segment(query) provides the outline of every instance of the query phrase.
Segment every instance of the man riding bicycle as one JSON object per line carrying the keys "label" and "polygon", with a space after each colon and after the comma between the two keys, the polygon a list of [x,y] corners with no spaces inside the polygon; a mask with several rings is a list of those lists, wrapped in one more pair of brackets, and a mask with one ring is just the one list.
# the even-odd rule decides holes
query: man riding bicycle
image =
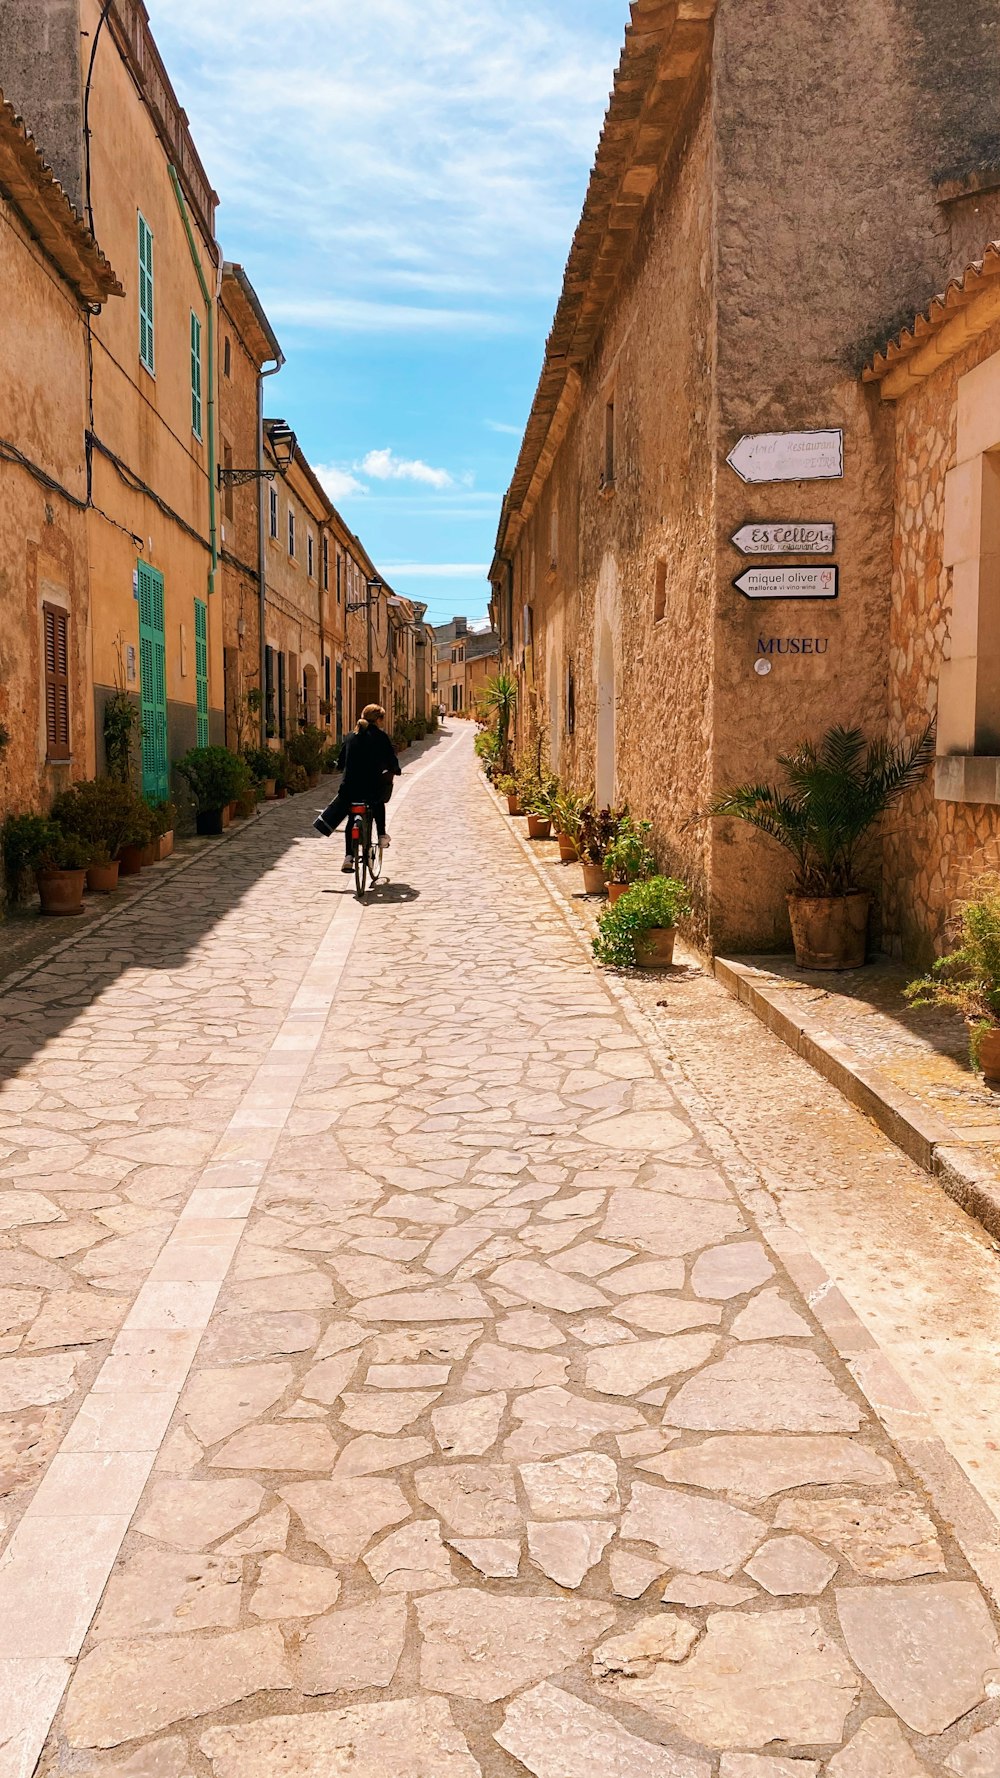
{"label": "man riding bicycle", "polygon": [[344,774],[336,796],[313,824],[317,831],[327,837],[345,820],[346,855],[341,869],[345,874],[353,870],[351,806],[364,803],[371,809],[377,830],[380,851],[390,844],[385,817],[386,804],[391,794],[393,778],[401,775],[401,768],[390,738],[384,731],[385,709],[370,703],[364,709],[354,732],[345,738],[338,761],[338,767]]}

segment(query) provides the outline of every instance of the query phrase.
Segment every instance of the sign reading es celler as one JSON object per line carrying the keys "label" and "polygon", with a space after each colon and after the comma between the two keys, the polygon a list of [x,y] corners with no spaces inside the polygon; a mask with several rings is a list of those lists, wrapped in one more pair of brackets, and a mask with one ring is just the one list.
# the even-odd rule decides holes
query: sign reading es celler
{"label": "sign reading es celler", "polygon": [[743,555],[809,554],[831,554],[835,547],[835,525],[831,522],[787,521],[748,521],[731,537],[731,541]]}
{"label": "sign reading es celler", "polygon": [[732,582],[733,586],[750,599],[833,599],[838,596],[838,570],[836,566],[827,567],[805,565],[769,568],[749,568]]}
{"label": "sign reading es celler", "polygon": [[744,435],[725,459],[745,483],[754,483],[841,478],[843,474],[843,430],[830,428],[810,431]]}

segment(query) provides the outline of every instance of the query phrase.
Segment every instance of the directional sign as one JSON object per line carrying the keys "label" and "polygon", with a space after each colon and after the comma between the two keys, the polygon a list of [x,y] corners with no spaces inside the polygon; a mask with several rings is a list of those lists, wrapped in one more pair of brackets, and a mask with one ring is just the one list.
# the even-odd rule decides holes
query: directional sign
{"label": "directional sign", "polygon": [[838,597],[838,570],[836,566],[818,566],[804,565],[748,569],[732,582],[733,586],[750,599],[831,599]]}
{"label": "directional sign", "polygon": [[744,435],[725,459],[745,483],[755,483],[840,478],[843,474],[843,432],[839,429],[822,429],[811,431]]}
{"label": "directional sign", "polygon": [[808,554],[831,554],[835,547],[835,524],[828,522],[791,521],[748,521],[732,536],[731,541],[743,555]]}

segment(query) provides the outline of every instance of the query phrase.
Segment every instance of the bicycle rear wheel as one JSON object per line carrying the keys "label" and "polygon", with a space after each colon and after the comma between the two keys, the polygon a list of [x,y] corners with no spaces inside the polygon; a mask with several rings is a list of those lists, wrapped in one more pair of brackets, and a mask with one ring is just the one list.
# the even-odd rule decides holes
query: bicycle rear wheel
{"label": "bicycle rear wheel", "polygon": [[353,842],[353,850],[356,893],[360,896],[364,895],[367,885],[369,862],[370,816],[366,815],[357,820],[358,833]]}
{"label": "bicycle rear wheel", "polygon": [[369,873],[371,884],[376,883],[381,875],[383,856],[379,847],[377,831],[374,820],[371,820],[369,835]]}

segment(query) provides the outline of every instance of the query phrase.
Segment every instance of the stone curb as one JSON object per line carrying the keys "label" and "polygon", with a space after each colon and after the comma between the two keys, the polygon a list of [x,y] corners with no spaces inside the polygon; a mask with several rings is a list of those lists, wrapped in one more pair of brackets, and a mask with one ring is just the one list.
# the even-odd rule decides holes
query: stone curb
{"label": "stone curb", "polygon": [[[902,1457],[919,1478],[942,1521],[949,1526],[965,1556],[996,1607],[1000,1607],[1000,1522],[935,1430],[925,1410],[801,1236],[788,1223],[754,1167],[684,1073],[681,1064],[667,1052],[653,1022],[632,995],[627,980],[596,971],[631,1027],[657,1058],[662,1073],[698,1127],[699,1135],[724,1169],[737,1196],[756,1221],[761,1233],[781,1260],[831,1344]],[[477,770],[483,789],[593,967],[590,932],[569,899],[544,873],[530,843],[504,811],[497,796]]]}
{"label": "stone curb", "polygon": [[712,961],[715,978],[789,1048],[802,1057],[912,1160],[938,1180],[945,1192],[995,1239],[1000,1239],[1000,1179],[991,1163],[992,1148],[986,1145],[966,1142],[960,1129],[927,1110],[813,1019],[789,1014],[781,1004],[783,983],[772,988],[756,967],[719,956]]}

